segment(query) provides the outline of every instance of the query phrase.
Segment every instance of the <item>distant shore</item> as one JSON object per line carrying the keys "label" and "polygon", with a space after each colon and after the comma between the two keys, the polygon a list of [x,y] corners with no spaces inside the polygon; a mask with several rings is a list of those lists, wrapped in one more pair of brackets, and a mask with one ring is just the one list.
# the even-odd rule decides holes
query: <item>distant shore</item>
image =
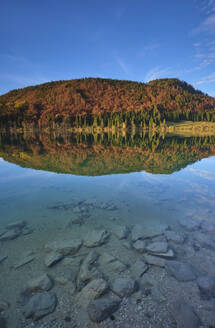
{"label": "distant shore", "polygon": [[7,132],[12,133],[33,132],[35,131],[40,132],[51,133],[56,132],[59,134],[63,134],[67,132],[81,134],[79,133],[88,134],[104,134],[102,133],[120,134],[124,135],[128,134],[132,134],[151,133],[170,134],[186,136],[198,136],[215,135],[215,122],[201,122],[184,121],[180,122],[167,122],[158,126],[151,127],[146,125],[144,128],[136,126],[133,126],[133,128],[129,128],[123,127],[123,128],[112,126],[114,127],[107,127],[103,128],[99,127],[72,127],[64,125],[56,125],[55,128],[49,127],[40,127],[33,125],[28,125],[21,127],[12,126],[10,127],[1,128],[0,132],[3,133]]}

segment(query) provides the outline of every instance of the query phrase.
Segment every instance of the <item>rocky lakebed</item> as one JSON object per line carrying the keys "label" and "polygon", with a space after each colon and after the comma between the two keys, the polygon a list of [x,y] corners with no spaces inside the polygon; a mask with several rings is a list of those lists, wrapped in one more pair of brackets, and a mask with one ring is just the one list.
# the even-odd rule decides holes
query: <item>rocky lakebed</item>
{"label": "rocky lakebed", "polygon": [[10,221],[0,229],[0,328],[74,328],[95,327],[112,328],[116,327],[173,328],[215,328],[215,223],[191,217],[185,217],[174,224],[155,224],[145,219],[142,224],[133,218],[127,220],[117,214],[117,205],[113,202],[102,202],[84,200],[74,200],[69,203],[57,203],[48,205],[47,210],[53,213],[67,212],[71,218],[57,220],[54,224],[19,219]]}

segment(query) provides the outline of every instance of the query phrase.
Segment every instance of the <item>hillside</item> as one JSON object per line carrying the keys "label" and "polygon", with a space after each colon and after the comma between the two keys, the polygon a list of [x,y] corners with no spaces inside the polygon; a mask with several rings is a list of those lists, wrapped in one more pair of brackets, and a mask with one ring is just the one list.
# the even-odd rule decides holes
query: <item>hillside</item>
{"label": "hillside", "polygon": [[[90,119],[93,125],[93,117],[98,117],[104,115],[110,116],[114,113],[136,113],[141,111],[144,120],[148,123],[151,114],[156,115],[156,124],[160,119],[164,119],[176,121],[182,119],[215,121],[215,98],[210,97],[195,89],[191,85],[177,79],[161,79],[152,81],[146,84],[137,82],[115,80],[96,78],[86,78],[67,81],[63,81],[51,82],[12,91],[4,95],[0,96],[0,122],[13,122],[17,123],[26,122],[37,122],[43,126],[51,122],[68,123],[75,125],[89,124]],[[85,121],[81,121],[83,117],[87,117]],[[108,118],[103,124],[108,124]],[[121,122],[126,120],[121,117]]]}

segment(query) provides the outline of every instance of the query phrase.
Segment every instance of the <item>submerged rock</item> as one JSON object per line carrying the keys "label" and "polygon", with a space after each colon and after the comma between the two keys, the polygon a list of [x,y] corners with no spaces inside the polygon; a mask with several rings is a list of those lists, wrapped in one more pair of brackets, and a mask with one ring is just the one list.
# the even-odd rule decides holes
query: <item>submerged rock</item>
{"label": "submerged rock", "polygon": [[127,265],[116,259],[115,261],[114,261],[109,264],[111,271],[120,273],[125,271],[127,269]]}
{"label": "submerged rock", "polygon": [[133,266],[132,265],[132,270],[133,274],[137,279],[141,277],[148,269],[148,267],[147,263],[144,262],[140,260],[137,260]]}
{"label": "submerged rock", "polygon": [[134,225],[134,226],[131,232],[131,238],[133,242],[134,242],[140,239],[144,238],[145,234],[145,230],[144,230],[143,226],[139,225],[141,224],[138,224]]}
{"label": "submerged rock", "polygon": [[97,260],[99,256],[99,254],[95,251],[91,251],[86,257],[80,267],[80,270],[78,275],[77,282],[79,288],[83,287],[83,285],[92,280],[98,278],[102,278],[103,276],[103,275],[94,265]]}
{"label": "submerged rock", "polygon": [[58,262],[64,257],[63,254],[61,254],[56,252],[52,252],[48,254],[45,258],[45,264],[47,267],[51,267],[52,266]]}
{"label": "submerged rock", "polygon": [[133,228],[131,233],[131,237],[132,241],[135,241],[139,239],[143,239],[152,238],[161,235],[168,229],[168,225],[164,224],[158,224],[154,226],[147,226],[143,227],[142,225],[138,224],[136,224]]}
{"label": "submerged rock", "polygon": [[145,241],[141,240],[137,240],[137,241],[133,243],[133,246],[138,252],[143,253],[145,250],[146,245]]}
{"label": "submerged rock", "polygon": [[50,313],[54,312],[55,309],[57,304],[57,299],[55,294],[51,292],[44,292],[42,293],[38,293],[32,296],[28,302],[23,308],[23,313],[26,319],[27,318],[32,318],[33,320],[37,320],[49,314]]}
{"label": "submerged rock", "polygon": [[199,288],[200,292],[201,295],[203,299],[208,299],[215,298],[215,276],[202,276],[197,279],[197,284]]}
{"label": "submerged rock", "polygon": [[177,324],[177,328],[196,328],[200,327],[201,323],[200,319],[194,311],[192,307],[183,300],[179,299],[172,303],[169,308],[171,313],[175,320]]}
{"label": "submerged rock", "polygon": [[97,299],[93,301],[91,301],[87,309],[89,317],[93,322],[97,322],[98,323],[106,319],[119,308],[120,302],[121,302],[120,299],[116,298],[110,298],[102,297],[104,298]]}
{"label": "submerged rock", "polygon": [[27,282],[26,287],[25,285],[25,290],[30,291],[28,292],[46,291],[50,290],[52,288],[53,284],[52,280],[50,278],[47,274],[44,274],[40,276]]}
{"label": "submerged rock", "polygon": [[105,252],[106,253],[103,253],[101,257],[102,261],[103,262],[107,264],[111,263],[115,261],[116,261],[116,257],[114,257],[114,256],[110,254]]}
{"label": "submerged rock", "polygon": [[122,298],[128,296],[129,296],[135,292],[136,290],[137,292],[138,286],[137,281],[129,277],[123,277],[115,279],[111,287],[111,290],[118,296]]}
{"label": "submerged rock", "polygon": [[92,265],[93,264],[96,262],[100,255],[99,253],[94,250],[91,250],[88,254],[84,260],[84,264]]}
{"label": "submerged rock", "polygon": [[119,273],[125,271],[127,269],[127,265],[118,260],[117,258],[112,255],[108,253],[104,253],[101,257],[101,259],[102,267],[107,266],[108,266],[107,270],[113,272],[117,272]]}
{"label": "submerged rock", "polygon": [[129,228],[127,226],[123,226],[117,225],[115,226],[114,227],[113,233],[117,236],[117,238],[121,240],[122,239],[128,238],[127,237],[129,233]]}
{"label": "submerged rock", "polygon": [[33,233],[33,229],[31,227],[25,226],[22,230],[22,234],[25,235],[29,235],[29,234]]}
{"label": "submerged rock", "polygon": [[19,230],[23,229],[26,225],[26,222],[24,220],[20,220],[18,221],[12,222],[6,225],[6,229],[9,230],[19,229]]}
{"label": "submerged rock", "polygon": [[13,240],[20,236],[21,234],[21,230],[17,229],[12,229],[14,230],[9,230],[4,232],[2,236],[0,237],[0,241],[4,241]]}
{"label": "submerged rock", "polygon": [[86,236],[85,238],[84,245],[87,247],[94,247],[99,246],[107,242],[108,238],[110,237],[110,233],[106,230],[102,229],[104,230],[97,230],[89,231]]}
{"label": "submerged rock", "polygon": [[108,286],[107,282],[103,279],[95,279],[88,283],[79,293],[76,298],[77,302],[83,307],[87,307],[91,301],[98,298],[102,295],[108,290]]}
{"label": "submerged rock", "polygon": [[166,261],[165,259],[158,257],[146,254],[145,253],[144,258],[145,262],[151,265],[154,265],[160,267],[165,267]]}
{"label": "submerged rock", "polygon": [[166,230],[165,235],[168,241],[173,242],[179,244],[183,244],[185,239],[185,236],[184,235],[180,233],[180,234],[173,231],[167,231]]}
{"label": "submerged rock", "polygon": [[61,276],[57,276],[59,277],[55,277],[55,283],[58,285],[66,287],[67,291],[68,289],[71,294],[74,294],[76,289],[75,285],[71,280],[66,278],[67,277]]}
{"label": "submerged rock", "polygon": [[78,239],[72,239],[74,240],[69,240],[57,241],[51,242],[45,245],[45,249],[48,251],[53,251],[59,253],[63,255],[67,255],[71,254],[72,255],[76,253],[80,248],[82,244],[82,241]]}
{"label": "submerged rock", "polygon": [[1,256],[0,254],[0,263],[1,263],[9,257],[7,255],[3,255]]}
{"label": "submerged rock", "polygon": [[167,253],[168,247],[168,246],[167,242],[152,242],[154,243],[150,243],[147,247],[146,245],[146,251],[149,253]]}
{"label": "submerged rock", "polygon": [[186,263],[181,262],[177,261],[166,261],[166,265],[165,266],[168,273],[170,274],[179,281],[191,281],[196,279],[197,275],[192,266]]}
{"label": "submerged rock", "polygon": [[150,252],[151,255],[157,257],[165,258],[167,259],[171,259],[175,257],[175,255],[172,249],[169,249],[166,253]]}

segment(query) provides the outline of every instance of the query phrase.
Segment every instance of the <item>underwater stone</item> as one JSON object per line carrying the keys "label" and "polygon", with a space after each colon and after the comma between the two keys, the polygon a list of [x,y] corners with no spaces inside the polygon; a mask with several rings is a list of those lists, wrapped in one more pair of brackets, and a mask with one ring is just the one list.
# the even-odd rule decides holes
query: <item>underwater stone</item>
{"label": "underwater stone", "polygon": [[118,296],[122,298],[128,296],[129,296],[134,293],[137,289],[138,286],[136,280],[133,279],[129,277],[123,277],[119,278],[116,278],[111,287],[111,290]]}
{"label": "underwater stone", "polygon": [[32,292],[41,291],[47,291],[51,289],[53,285],[53,283],[49,276],[46,274],[44,274],[40,276],[27,282],[26,287],[25,285],[25,290]]}
{"label": "underwater stone", "polygon": [[1,263],[9,257],[7,255],[3,256],[5,255],[1,256],[0,257],[0,263]]}
{"label": "underwater stone", "polygon": [[84,260],[84,263],[87,264],[91,265],[95,262],[96,262],[100,255],[99,253],[94,250],[91,250],[88,254]]}
{"label": "underwater stone", "polygon": [[23,220],[18,221],[12,222],[6,225],[6,229],[9,230],[17,229],[21,230],[22,229],[26,226],[26,222]]}
{"label": "underwater stone", "polygon": [[108,238],[110,237],[110,233],[106,230],[93,230],[88,232],[85,239],[84,244],[87,247],[94,247],[99,246],[107,242]]}
{"label": "underwater stone", "polygon": [[145,250],[146,245],[145,241],[141,240],[137,240],[133,245],[133,246],[138,252],[143,253]]}
{"label": "underwater stone", "polygon": [[98,298],[102,295],[108,290],[108,286],[107,282],[103,279],[95,279],[88,283],[79,293],[76,298],[77,302],[83,307],[87,307],[91,301]]}
{"label": "underwater stone", "polygon": [[194,272],[194,268],[190,265],[186,263],[175,261],[166,261],[166,263],[165,267],[168,273],[170,274],[179,281],[190,281],[195,280],[197,276],[195,270]]}
{"label": "underwater stone", "polygon": [[57,304],[57,299],[55,294],[51,292],[45,292],[41,293],[38,293],[32,296],[26,305],[24,306],[23,311],[25,318],[32,318],[33,320],[37,320],[49,314],[50,313],[54,312],[55,309]]}
{"label": "underwater stone", "polygon": [[166,260],[158,257],[146,254],[144,256],[144,260],[147,261],[145,262],[151,265],[153,265],[161,267],[165,267]]}
{"label": "underwater stone", "polygon": [[4,233],[0,238],[0,241],[4,241],[13,240],[20,236],[21,232],[21,230],[16,229],[14,230],[9,230]]}
{"label": "underwater stone", "polygon": [[143,239],[152,238],[161,235],[168,229],[168,225],[164,224],[160,224],[155,226],[143,226],[139,224],[137,224],[133,227],[132,232],[132,238],[131,236],[132,241],[135,241],[139,239]]}
{"label": "underwater stone", "polygon": [[63,259],[63,255],[59,253],[55,252],[52,252],[48,254],[45,258],[45,264],[47,267],[51,267],[52,266],[58,262],[62,259]]}
{"label": "underwater stone", "polygon": [[98,323],[106,319],[119,308],[120,302],[121,302],[120,299],[116,298],[109,298],[103,297],[90,302],[90,303],[87,309],[89,317],[93,322],[98,322]]}
{"label": "underwater stone", "polygon": [[113,232],[117,237],[117,238],[121,240],[122,239],[128,238],[127,237],[129,233],[129,228],[127,226],[123,226],[117,225],[115,226],[114,227]]}
{"label": "underwater stone", "polygon": [[140,260],[137,260],[133,266],[132,265],[132,270],[133,274],[136,278],[140,278],[148,269],[148,265],[144,262]]}
{"label": "underwater stone", "polygon": [[82,241],[78,239],[72,239],[74,240],[69,240],[57,241],[51,242],[45,245],[45,249],[48,251],[54,251],[63,255],[67,255],[71,254],[72,255],[76,253],[78,251],[82,244]]}
{"label": "underwater stone", "polygon": [[168,247],[168,246],[167,242],[154,242],[152,243],[147,246],[146,247],[147,252],[152,253],[167,253]]}
{"label": "underwater stone", "polygon": [[177,328],[196,328],[200,327],[201,323],[200,319],[194,311],[192,307],[183,300],[181,299],[174,301],[170,306],[169,308],[171,313],[175,320],[177,324]]}
{"label": "underwater stone", "polygon": [[134,242],[144,237],[145,233],[144,229],[141,225],[137,224],[133,227],[133,228],[131,232],[131,238],[133,242]]}
{"label": "underwater stone", "polygon": [[197,279],[197,284],[199,288],[202,298],[207,299],[215,298],[215,276],[202,276]]}
{"label": "underwater stone", "polygon": [[173,242],[179,244],[183,244],[185,239],[184,234],[183,236],[180,232],[180,234],[173,231],[167,231],[166,230],[165,235],[168,241]]}

